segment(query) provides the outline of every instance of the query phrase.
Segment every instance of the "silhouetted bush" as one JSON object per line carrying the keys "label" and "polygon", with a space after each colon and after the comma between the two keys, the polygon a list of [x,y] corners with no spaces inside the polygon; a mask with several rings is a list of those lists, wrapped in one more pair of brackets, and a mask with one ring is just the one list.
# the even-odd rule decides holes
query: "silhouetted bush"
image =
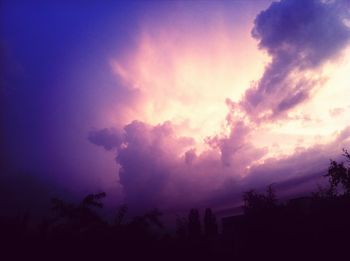
{"label": "silhouetted bush", "polygon": [[198,209],[191,209],[188,218],[188,234],[190,239],[196,239],[200,238],[202,232],[201,229],[200,217]]}
{"label": "silhouetted bush", "polygon": [[275,193],[271,185],[267,187],[266,195],[262,194],[258,194],[255,190],[250,190],[246,192],[243,193],[243,203],[244,201],[243,209],[246,214],[250,214],[273,209],[277,206],[277,201]]}
{"label": "silhouetted bush", "polygon": [[[106,193],[89,194],[78,204],[72,203],[56,198],[52,198],[52,215],[46,216],[36,229],[30,225],[28,212],[11,219],[0,217],[0,235],[2,249],[11,252],[11,259],[4,260],[28,259],[32,254],[45,260],[65,260],[69,259],[88,260],[126,260],[230,260],[336,260],[342,257],[346,261],[350,230],[348,224],[350,217],[350,203],[349,166],[332,160],[326,176],[329,180],[329,187],[320,190],[309,197],[302,197],[291,199],[283,203],[278,202],[274,189],[270,185],[264,194],[260,194],[253,190],[243,193],[243,206],[244,214],[225,218],[223,222],[222,233],[218,233],[218,224],[214,212],[209,208],[205,209],[202,228],[199,209],[191,209],[187,217],[176,217],[176,232],[173,236],[161,221],[162,213],[157,209],[151,210],[142,215],[127,219],[128,208],[125,204],[119,207],[114,220],[110,223],[101,217],[98,210],[103,208],[102,201]],[[349,151],[343,150],[348,164],[350,160]]]}
{"label": "silhouetted bush", "polygon": [[210,208],[208,208],[205,210],[204,221],[204,234],[208,237],[213,237],[217,236],[218,232],[218,227],[216,217],[215,215]]}
{"label": "silhouetted bush", "polygon": [[[328,169],[328,173],[325,176],[329,178],[330,187],[332,191],[336,191],[340,184],[342,189],[346,195],[350,195],[350,166],[345,166],[343,162],[338,163],[337,161],[331,160],[330,165]],[[349,163],[350,161],[350,155],[347,150],[343,149],[343,155]]]}

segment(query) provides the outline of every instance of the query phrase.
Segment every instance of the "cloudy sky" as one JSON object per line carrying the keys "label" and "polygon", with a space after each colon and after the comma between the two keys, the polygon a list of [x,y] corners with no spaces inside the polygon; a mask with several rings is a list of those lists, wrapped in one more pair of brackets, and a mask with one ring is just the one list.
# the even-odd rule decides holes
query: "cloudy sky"
{"label": "cloudy sky", "polygon": [[205,206],[222,209],[239,203],[242,191],[252,188],[261,189],[274,183],[279,197],[290,197],[314,191],[321,182],[331,157],[335,159],[350,145],[350,2],[346,0],[332,1],[321,0],[237,1],[122,1],[101,3],[90,1],[83,5],[77,1],[2,1],[0,32],[1,75],[0,80],[1,132],[1,196],[14,210],[25,207],[43,198],[54,195],[76,197],[98,191],[107,191],[107,205],[112,206],[125,202],[135,209],[158,207],[166,210]]}

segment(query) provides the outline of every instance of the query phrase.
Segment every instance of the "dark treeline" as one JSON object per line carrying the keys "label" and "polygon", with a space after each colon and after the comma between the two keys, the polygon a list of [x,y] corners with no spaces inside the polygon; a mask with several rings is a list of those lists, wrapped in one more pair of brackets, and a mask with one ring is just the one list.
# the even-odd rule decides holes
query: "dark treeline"
{"label": "dark treeline", "polygon": [[349,259],[350,233],[350,154],[344,149],[345,163],[332,160],[325,176],[329,180],[328,186],[321,188],[308,197],[296,198],[283,203],[279,202],[272,185],[268,187],[265,193],[258,193],[254,190],[246,191],[243,195],[243,215],[222,218],[222,232],[218,231],[218,219],[209,207],[202,213],[196,208],[191,209],[187,216],[176,217],[176,233],[170,233],[161,220],[162,214],[158,209],[154,209],[140,216],[126,218],[129,208],[125,205],[120,206],[113,221],[108,222],[99,215],[98,209],[102,209],[105,193],[90,194],[77,204],[69,203],[57,198],[51,199],[52,212],[37,226],[31,225],[29,215],[22,215],[14,218],[0,217],[0,232],[2,256],[9,255],[11,260],[34,258],[48,260],[127,260],[226,260],[334,260],[338,258]]}

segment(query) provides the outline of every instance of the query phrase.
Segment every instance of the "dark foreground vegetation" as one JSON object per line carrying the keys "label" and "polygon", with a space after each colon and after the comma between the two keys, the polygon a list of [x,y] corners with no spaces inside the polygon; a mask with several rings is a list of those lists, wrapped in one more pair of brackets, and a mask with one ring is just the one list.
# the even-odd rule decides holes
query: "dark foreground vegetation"
{"label": "dark foreground vegetation", "polygon": [[350,154],[344,149],[345,163],[331,162],[325,177],[329,179],[329,187],[321,188],[309,197],[297,198],[284,203],[279,203],[272,187],[268,187],[265,194],[260,194],[253,190],[243,193],[244,215],[223,218],[222,223],[222,231],[218,233],[218,223],[214,214],[208,207],[202,217],[197,209],[191,209],[187,217],[178,217],[176,223],[176,233],[170,233],[161,221],[161,212],[156,209],[131,219],[125,219],[128,210],[126,204],[119,208],[113,222],[108,222],[99,216],[97,209],[102,208],[102,201],[106,194],[102,193],[88,195],[78,204],[68,203],[56,198],[52,199],[52,213],[37,226],[31,226],[28,216],[24,215],[14,218],[1,218],[0,226],[1,250],[0,259],[5,260],[172,260],[340,260],[350,260]]}

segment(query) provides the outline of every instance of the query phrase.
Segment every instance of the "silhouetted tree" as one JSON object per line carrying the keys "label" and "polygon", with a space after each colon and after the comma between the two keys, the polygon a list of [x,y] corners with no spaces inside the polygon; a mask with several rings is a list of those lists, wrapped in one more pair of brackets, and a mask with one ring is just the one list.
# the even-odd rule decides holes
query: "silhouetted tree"
{"label": "silhouetted tree", "polygon": [[101,225],[105,223],[93,209],[94,208],[102,208],[103,206],[101,201],[106,195],[103,191],[102,193],[90,194],[85,197],[80,204],[76,205],[71,203],[68,203],[60,199],[56,198],[51,198],[52,209],[56,215],[53,223],[58,222],[64,225],[68,226],[72,229],[77,229],[89,227],[97,225]]}
{"label": "silhouetted tree", "polygon": [[196,209],[191,209],[188,218],[188,230],[189,238],[196,239],[194,238],[199,238],[201,235],[201,227],[199,211]]}
{"label": "silhouetted tree", "polygon": [[128,210],[128,208],[126,204],[121,205],[118,209],[117,214],[114,221],[116,223],[114,224],[118,226],[122,225],[123,222],[125,218],[125,216]]}
{"label": "silhouetted tree", "polygon": [[260,212],[264,210],[270,210],[276,207],[277,205],[277,199],[274,191],[272,187],[272,185],[271,185],[267,187],[266,195],[262,194],[258,194],[255,190],[250,190],[246,192],[243,193],[243,198],[244,204],[243,208],[245,213],[247,214]]}
{"label": "silhouetted tree", "polygon": [[218,233],[218,227],[216,217],[215,215],[210,208],[208,208],[205,210],[204,221],[204,232],[207,237],[212,237],[217,235]]}
{"label": "silhouetted tree", "polygon": [[[346,167],[343,162],[339,163],[335,160],[331,160],[330,165],[328,169],[328,173],[324,176],[329,177],[330,189],[336,193],[337,193],[337,189],[339,185],[340,184],[341,184],[344,191],[344,194],[349,195],[350,195],[350,166]],[[350,161],[350,156],[349,152],[345,149],[343,149],[343,155],[346,159],[349,163]]]}
{"label": "silhouetted tree", "polygon": [[160,220],[160,217],[163,215],[161,211],[158,210],[160,209],[155,208],[144,215],[144,216],[148,221],[151,225],[154,225],[159,228],[163,228],[163,224]]}
{"label": "silhouetted tree", "polygon": [[245,213],[247,214],[261,210],[263,207],[263,202],[264,202],[263,198],[264,196],[260,194],[259,194],[254,190],[253,189],[243,193],[243,198],[244,204],[243,208]]}
{"label": "silhouetted tree", "polygon": [[81,204],[82,207],[95,207],[102,208],[103,206],[102,202],[100,200],[107,196],[105,192],[101,192],[101,193],[94,194],[90,194],[86,196],[83,200]]}
{"label": "silhouetted tree", "polygon": [[129,224],[127,225],[133,232],[133,233],[145,235],[150,236],[151,234],[150,228],[162,229],[163,225],[161,221],[160,220],[161,215],[162,217],[162,213],[156,208],[152,210],[141,216],[137,216],[133,218]]}
{"label": "silhouetted tree", "polygon": [[324,187],[318,185],[318,190],[316,192],[312,192],[312,197],[315,199],[330,199],[336,197],[337,195],[336,187],[335,187],[330,184],[328,186]]}
{"label": "silhouetted tree", "polygon": [[266,198],[266,203],[268,208],[272,208],[276,206],[277,202],[277,198],[274,190],[272,186],[273,185],[269,185],[267,188],[266,193],[265,200]]}
{"label": "silhouetted tree", "polygon": [[187,229],[188,223],[186,219],[187,218],[181,217],[177,217],[176,220],[176,234],[180,239],[184,239],[186,238],[188,233]]}

